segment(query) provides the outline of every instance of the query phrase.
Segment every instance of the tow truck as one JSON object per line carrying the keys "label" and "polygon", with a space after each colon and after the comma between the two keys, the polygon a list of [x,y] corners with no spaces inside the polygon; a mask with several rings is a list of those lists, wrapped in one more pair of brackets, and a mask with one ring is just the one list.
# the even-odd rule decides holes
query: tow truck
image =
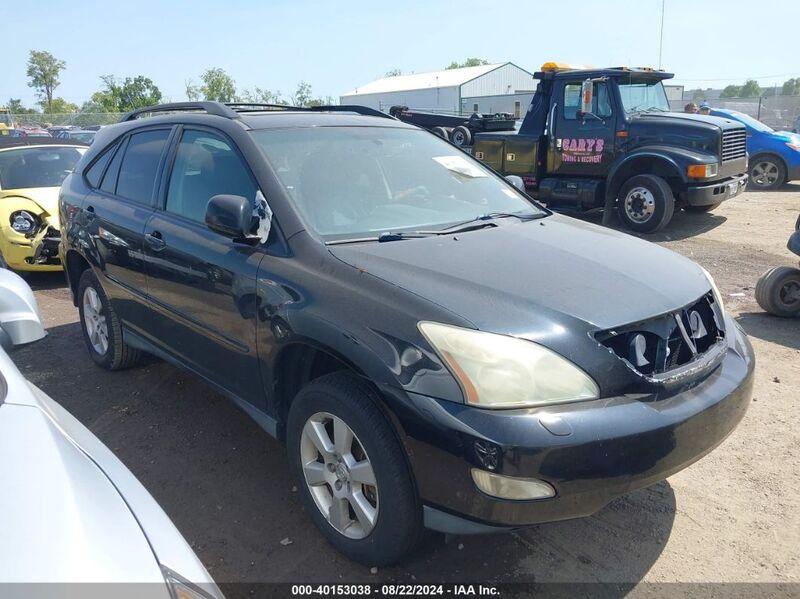
{"label": "tow truck", "polygon": [[674,74],[650,68],[615,67],[599,69],[577,68],[561,63],[547,62],[534,75],[539,82],[530,106],[518,132],[494,132],[476,133],[472,152],[475,157],[506,176],[519,177],[519,185],[553,209],[576,212],[604,209],[603,224],[609,224],[615,208],[626,228],[639,233],[653,233],[669,223],[676,207],[693,212],[707,212],[743,192],[747,182],[746,128],[740,123],[726,118],[671,112],[663,83]]}

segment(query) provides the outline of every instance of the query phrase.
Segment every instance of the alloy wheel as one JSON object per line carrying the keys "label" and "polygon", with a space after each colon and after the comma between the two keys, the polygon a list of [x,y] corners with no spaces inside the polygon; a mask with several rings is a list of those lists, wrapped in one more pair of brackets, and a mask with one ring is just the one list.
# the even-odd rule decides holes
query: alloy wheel
{"label": "alloy wheel", "polygon": [[87,287],[84,292],[83,301],[83,320],[86,332],[93,349],[101,356],[106,354],[109,345],[108,338],[108,331],[106,317],[103,313],[103,306],[97,291],[91,287]]}
{"label": "alloy wheel", "polygon": [[643,187],[635,187],[629,191],[624,200],[624,207],[626,215],[633,221],[637,223],[644,223],[650,220],[653,216],[655,212],[655,198],[651,191]]}
{"label": "alloy wheel", "polygon": [[377,522],[379,506],[378,499],[378,489],[372,464],[356,435],[342,418],[326,412],[317,412],[305,422],[300,441],[301,463],[306,484],[318,508],[333,528],[346,537],[354,539],[363,539],[370,534]]}
{"label": "alloy wheel", "polygon": [[768,161],[760,161],[751,168],[751,178],[754,183],[761,187],[769,187],[773,185],[778,181],[780,174],[779,167],[775,163]]}
{"label": "alloy wheel", "polygon": [[794,279],[786,282],[779,291],[779,298],[782,304],[788,309],[794,309],[800,302],[800,283]]}

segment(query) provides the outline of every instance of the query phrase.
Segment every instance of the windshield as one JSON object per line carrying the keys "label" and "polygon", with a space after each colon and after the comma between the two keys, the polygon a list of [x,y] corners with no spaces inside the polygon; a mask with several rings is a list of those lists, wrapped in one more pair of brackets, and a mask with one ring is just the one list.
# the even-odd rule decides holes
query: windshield
{"label": "windshield", "polygon": [[458,223],[497,213],[518,215],[526,217],[546,214],[500,177],[438,137],[422,130],[378,127],[316,127],[256,131],[252,134],[309,226],[328,241],[378,237],[381,233],[439,230]]}
{"label": "windshield", "polygon": [[58,187],[73,169],[81,156],[87,150],[83,148],[67,147],[28,147],[8,150],[0,152],[0,189],[6,190],[11,189],[47,187]]}
{"label": "windshield", "polygon": [[[730,111],[731,118],[739,121],[749,128],[751,128],[759,132],[763,132],[767,133],[774,132],[774,129],[746,114],[734,111]],[[724,113],[719,113],[719,116],[727,117],[728,115]]]}
{"label": "windshield", "polygon": [[670,110],[669,104],[664,87],[660,80],[639,80],[626,83],[620,81],[618,86],[623,106],[626,114],[651,111],[651,110],[666,112]]}

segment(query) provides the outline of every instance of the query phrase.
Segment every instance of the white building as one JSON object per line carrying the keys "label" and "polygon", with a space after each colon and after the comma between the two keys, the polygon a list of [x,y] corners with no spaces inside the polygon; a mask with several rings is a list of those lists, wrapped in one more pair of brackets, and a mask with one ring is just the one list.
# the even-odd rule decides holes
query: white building
{"label": "white building", "polygon": [[[391,106],[400,105],[413,109],[449,113],[471,114],[477,108],[477,112],[511,112],[523,117],[535,86],[534,75],[511,62],[382,78],[343,94],[339,102],[344,105],[362,105],[388,112]],[[519,111],[514,110],[517,103]]]}

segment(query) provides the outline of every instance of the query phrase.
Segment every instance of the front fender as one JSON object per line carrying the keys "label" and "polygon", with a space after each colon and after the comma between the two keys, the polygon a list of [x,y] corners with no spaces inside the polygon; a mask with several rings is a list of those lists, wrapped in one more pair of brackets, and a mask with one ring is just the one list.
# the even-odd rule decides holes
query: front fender
{"label": "front fender", "polygon": [[[11,268],[18,270],[28,270],[31,266],[26,262],[26,258],[33,257],[46,234],[48,227],[58,227],[57,219],[36,202],[29,198],[22,196],[4,196],[0,202],[0,252]],[[35,235],[29,237],[12,229],[10,223],[11,215],[20,210],[24,210],[39,218],[42,222],[40,229]]]}

